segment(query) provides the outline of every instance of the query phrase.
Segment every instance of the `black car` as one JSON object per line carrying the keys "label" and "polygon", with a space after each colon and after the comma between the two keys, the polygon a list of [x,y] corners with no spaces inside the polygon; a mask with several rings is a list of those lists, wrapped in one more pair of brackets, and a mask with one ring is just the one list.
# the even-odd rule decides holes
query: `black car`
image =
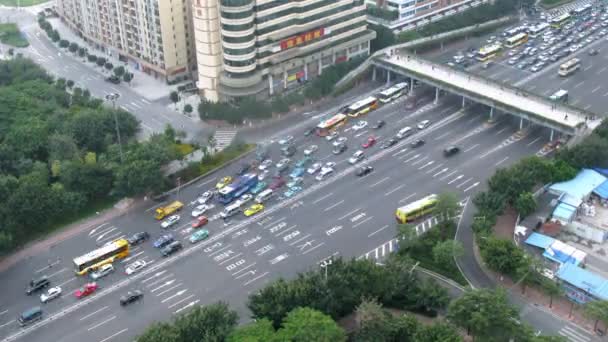
{"label": "black car", "polygon": [[295,146],[291,145],[289,145],[282,148],[281,149],[282,156],[289,157],[293,156],[296,152],[297,151]]}
{"label": "black car", "polygon": [[35,280],[31,280],[26,291],[27,295],[30,295],[47,287],[50,285],[50,280],[45,276]]}
{"label": "black car", "polygon": [[425,144],[425,141],[421,139],[417,139],[419,140],[416,140],[411,143],[411,147],[414,148],[419,147]]}
{"label": "black car", "polygon": [[117,75],[113,75],[111,76],[107,78],[106,77],[106,81],[114,84],[119,84],[121,82],[119,77],[115,76]]}
{"label": "black car", "polygon": [[133,303],[143,298],[143,292],[142,292],[138,290],[134,290],[129,292],[125,295],[120,298],[120,305],[123,306]]}
{"label": "black car", "polygon": [[399,142],[399,139],[395,138],[391,138],[383,143],[381,147],[384,148],[388,148],[394,145]]}
{"label": "black car", "polygon": [[182,246],[181,242],[177,241],[174,241],[165,247],[161,249],[161,255],[162,253],[163,257],[167,257],[178,251],[182,249],[183,246]]}
{"label": "black car", "polygon": [[333,148],[332,153],[336,155],[338,155],[346,151],[347,149],[347,145],[343,144],[341,144]]}
{"label": "black car", "polygon": [[314,133],[315,129],[314,127],[312,127],[308,128],[304,133],[305,138],[306,137],[310,136]]}
{"label": "black car", "polygon": [[599,51],[595,49],[591,49],[591,51],[590,49],[588,53],[589,55],[590,56],[594,56],[598,54],[599,52]]}
{"label": "black car", "polygon": [[456,154],[460,151],[460,148],[456,146],[448,146],[444,151],[444,155],[445,157],[449,157]]}
{"label": "black car", "polygon": [[360,167],[356,172],[356,175],[360,177],[367,175],[373,171],[375,169],[371,166],[368,165]]}
{"label": "black car", "polygon": [[384,127],[385,123],[386,122],[382,120],[378,120],[374,126],[371,127],[374,129],[380,129],[380,128]]}
{"label": "black car", "polygon": [[132,237],[126,238],[129,243],[129,245],[133,246],[138,245],[146,241],[150,238],[150,234],[147,232],[138,232],[131,236]]}
{"label": "black car", "polygon": [[238,172],[238,175],[242,175],[249,171],[251,166],[250,164],[242,164]]}

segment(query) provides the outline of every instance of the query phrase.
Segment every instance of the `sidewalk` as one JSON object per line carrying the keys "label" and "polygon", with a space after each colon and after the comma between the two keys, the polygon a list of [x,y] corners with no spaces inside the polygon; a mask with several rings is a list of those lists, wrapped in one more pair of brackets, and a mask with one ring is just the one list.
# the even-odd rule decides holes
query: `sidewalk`
{"label": "sidewalk", "polygon": [[[178,85],[170,86],[164,82],[134,68],[133,65],[118,60],[118,56],[113,56],[103,52],[92,45],[87,43],[74,32],[58,18],[49,18],[48,21],[59,33],[62,38],[76,43],[80,46],[88,48],[89,53],[105,58],[115,66],[123,65],[130,72],[134,74],[134,78],[131,82],[130,88],[146,99],[152,101],[168,96],[171,91],[176,90]],[[95,64],[83,60],[82,64],[96,71],[105,77],[109,76],[111,72],[99,67]]]}

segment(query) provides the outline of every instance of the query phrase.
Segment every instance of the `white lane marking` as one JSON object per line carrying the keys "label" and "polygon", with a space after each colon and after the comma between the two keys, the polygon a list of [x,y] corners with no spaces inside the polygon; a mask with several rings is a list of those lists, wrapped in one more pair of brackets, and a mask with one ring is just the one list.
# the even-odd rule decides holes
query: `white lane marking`
{"label": "white lane marking", "polygon": [[280,222],[286,219],[286,217],[283,217],[279,219],[274,221],[271,223],[267,224],[267,226],[271,226],[275,225]]}
{"label": "white lane marking", "polygon": [[399,186],[384,194],[386,195],[383,196],[387,196],[399,190],[406,185],[404,184],[403,184]]}
{"label": "white lane marking", "polygon": [[507,129],[507,127],[504,128],[496,132],[495,135],[498,135]]}
{"label": "white lane marking", "polygon": [[538,137],[531,142],[527,144],[527,146],[531,146],[532,145],[540,139],[542,137]]}
{"label": "white lane marking", "polygon": [[232,246],[230,245],[232,244],[230,244],[226,246],[209,254],[207,255],[210,257]]}
{"label": "white lane marking", "polygon": [[357,208],[350,212],[339,218],[337,219],[340,220],[341,220],[351,215],[360,210],[361,210],[361,208]]}
{"label": "white lane marking", "polygon": [[475,183],[474,184],[470,186],[465,189],[464,188],[464,192],[466,192],[479,185],[481,183],[477,182]]}
{"label": "white lane marking", "polygon": [[233,255],[233,256],[222,261],[217,264],[220,265],[221,265],[233,259],[242,255],[244,253],[239,253],[235,255]]}
{"label": "white lane marking", "polygon": [[449,169],[450,168],[445,168],[436,173],[432,176],[434,178],[439,175],[448,171]]}
{"label": "white lane marking", "polygon": [[192,294],[188,296],[168,306],[169,309],[173,308],[173,307],[178,305],[183,302],[192,298],[193,296],[194,298],[194,294]]}
{"label": "white lane marking", "polygon": [[183,283],[179,283],[155,295],[158,297],[159,297],[168,292],[174,289],[183,285]]}
{"label": "white lane marking", "polygon": [[321,243],[303,252],[302,254],[307,254],[312,251],[325,244],[324,242]]}
{"label": "white lane marking", "polygon": [[206,181],[196,185],[196,187],[201,187],[214,181],[215,181],[215,178],[211,178],[213,179],[210,179]]}
{"label": "white lane marking", "polygon": [[442,163],[440,164],[439,164],[430,169],[425,173],[428,174],[429,174],[433,172],[445,164]]}
{"label": "white lane marking", "polygon": [[184,306],[173,312],[175,314],[177,314],[184,310],[197,304],[200,300],[197,299],[197,300],[191,302]]}
{"label": "white lane marking", "polygon": [[404,163],[408,163],[408,162],[417,158],[421,155],[419,154],[414,155],[413,157],[411,157],[404,161]]}
{"label": "white lane marking", "polygon": [[598,86],[592,90],[591,93],[593,93],[597,92],[597,89],[598,91],[601,87],[602,86]]}
{"label": "white lane marking", "polygon": [[266,272],[262,274],[252,279],[251,279],[243,284],[245,286],[246,286],[255,281],[269,274],[269,272]]}
{"label": "white lane marking", "polygon": [[288,244],[291,246],[293,246],[298,243],[305,239],[309,238],[311,235],[312,234],[308,234],[296,240],[292,243]]}
{"label": "white lane marking", "polygon": [[250,268],[250,267],[254,267],[252,266],[256,265],[256,262],[253,262],[253,263],[249,265],[244,267],[237,271],[233,273],[232,272],[232,276],[236,276],[239,273]]}
{"label": "white lane marking", "polygon": [[121,263],[126,263],[140,255],[144,253],[144,251],[141,251],[133,255],[122,260],[121,259]]}
{"label": "white lane marking", "polygon": [[99,323],[88,328],[87,330],[90,331],[98,327],[115,319],[117,317],[114,315]]}
{"label": "white lane marking", "polygon": [[462,174],[460,175],[448,182],[448,185],[453,183],[462,178],[463,177],[465,176]]}
{"label": "white lane marking", "polygon": [[54,262],[49,264],[46,266],[40,269],[35,271],[35,273],[39,273],[44,271],[50,268],[55,265],[59,264],[61,262],[58,260]]}
{"label": "white lane marking", "polygon": [[9,310],[5,310],[1,312],[0,311],[0,315],[3,315],[7,313],[8,311]]}
{"label": "white lane marking", "polygon": [[386,225],[381,228],[369,234],[368,237],[372,237],[372,236],[389,227],[390,226]]}
{"label": "white lane marking", "polygon": [[147,288],[149,288],[169,278],[174,276],[174,274],[172,273],[169,274],[164,276],[151,283],[146,285]]}
{"label": "white lane marking", "polygon": [[76,277],[73,277],[68,280],[58,285],[59,286],[61,287],[70,282],[76,280]]}
{"label": "white lane marking", "polygon": [[420,159],[419,159],[411,164],[413,166],[417,165],[429,158],[430,157],[426,156],[424,157]]}
{"label": "white lane marking", "polygon": [[393,154],[392,157],[396,157],[398,155],[407,151],[407,148],[405,148]]}
{"label": "white lane marking", "polygon": [[333,195],[333,193],[328,193],[330,194],[327,194],[323,196],[312,202],[314,204],[316,204],[321,201]]}
{"label": "white lane marking", "polygon": [[165,273],[168,270],[164,270],[159,272],[158,272],[152,276],[143,280],[142,279],[142,284],[147,282],[148,281],[157,277]]}
{"label": "white lane marking", "polygon": [[458,171],[456,170],[455,170],[450,173],[440,178],[440,180],[443,180],[449,177]]}
{"label": "white lane marking", "polygon": [[426,163],[419,168],[418,169],[418,170],[422,170],[422,169],[426,168],[426,167],[431,165],[434,164],[434,161],[430,161]]}
{"label": "white lane marking", "polygon": [[345,200],[340,200],[342,201],[337,202],[330,206],[325,209],[324,210],[324,211],[328,211],[345,202],[343,201]]}
{"label": "white lane marking", "polygon": [[466,180],[465,181],[458,185],[457,184],[457,188],[461,188],[463,186],[467,183],[471,181],[473,179],[471,178],[470,178]]}
{"label": "white lane marking", "polygon": [[480,145],[478,144],[476,144],[472,146],[467,149],[464,150],[464,152],[468,152],[474,149]]}
{"label": "white lane marking", "polygon": [[587,110],[592,106],[589,104],[585,106],[584,109],[585,110]]}
{"label": "white lane marking", "polygon": [[108,308],[110,306],[104,306],[104,307],[84,316],[80,318],[80,321],[84,320],[104,310]]}
{"label": "white lane marking", "polygon": [[185,290],[181,290],[170,296],[162,300],[161,303],[164,303],[176,297],[180,296],[189,290],[187,289],[183,289]]}
{"label": "white lane marking", "polygon": [[405,155],[398,157],[398,159],[402,159],[407,157],[416,152],[416,150],[413,150],[408,152]]}
{"label": "white lane marking", "polygon": [[112,226],[105,229],[101,230],[98,232],[89,233],[89,237],[93,237],[98,236],[98,239],[108,233],[113,231],[117,229],[117,227],[113,226]]}
{"label": "white lane marking", "polygon": [[297,225],[292,225],[292,226],[286,229],[281,231],[274,235],[277,237],[283,234],[284,233],[289,231],[297,227]]}
{"label": "white lane marking", "polygon": [[58,274],[66,271],[67,269],[68,268],[64,268],[51,274],[46,277],[50,277],[49,278],[54,276]]}
{"label": "white lane marking", "polygon": [[370,184],[370,188],[373,187],[374,187],[390,179],[391,178],[387,176],[387,177],[384,178],[377,182],[372,184],[371,186]]}
{"label": "white lane marking", "polygon": [[409,195],[406,197],[400,200],[399,203],[402,203],[406,201],[410,198],[416,195],[416,193],[412,193],[414,194]]}
{"label": "white lane marking", "polygon": [[106,342],[115,337],[129,330],[127,329],[129,328],[125,328],[109,336],[108,337],[101,340],[98,342]]}
{"label": "white lane marking", "polygon": [[[161,289],[172,284],[176,281],[176,279],[172,279],[165,282],[165,283],[149,291],[152,293],[156,292],[156,291]],[[147,286],[150,287],[154,285],[156,285],[152,283]]]}
{"label": "white lane marking", "polygon": [[584,84],[584,81],[580,81],[582,82],[576,84],[574,87],[574,88],[578,88],[579,87],[583,84]]}
{"label": "white lane marking", "polygon": [[0,324],[0,328],[2,328],[8,325],[16,322],[16,320],[12,320],[8,322],[1,325]]}
{"label": "white lane marking", "polygon": [[434,139],[436,141],[440,140],[450,134],[451,134],[451,132],[447,132],[439,136]]}
{"label": "white lane marking", "polygon": [[152,103],[145,99],[140,99],[141,102],[142,100],[142,102],[147,104],[151,104]]}
{"label": "white lane marking", "polygon": [[107,221],[106,223],[104,223],[94,228],[89,232],[89,236],[96,233],[95,232],[99,229],[100,229],[105,226],[109,224]]}
{"label": "white lane marking", "polygon": [[497,166],[501,164],[508,159],[510,158],[508,156],[504,158],[496,163],[495,162],[495,166]]}
{"label": "white lane marking", "polygon": [[373,217],[374,216],[370,216],[368,217],[363,220],[352,226],[352,228],[355,228],[364,223],[372,219]]}

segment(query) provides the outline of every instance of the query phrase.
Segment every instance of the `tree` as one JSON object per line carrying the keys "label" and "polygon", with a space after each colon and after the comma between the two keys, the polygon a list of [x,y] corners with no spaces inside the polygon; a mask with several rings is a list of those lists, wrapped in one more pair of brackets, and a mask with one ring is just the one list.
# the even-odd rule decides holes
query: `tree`
{"label": "tree", "polygon": [[51,31],[47,31],[50,32],[49,36],[52,41],[55,42],[60,41],[61,39],[61,37],[58,31],[54,29]]}
{"label": "tree", "polygon": [[207,143],[209,147],[211,150],[215,150],[216,145],[217,147],[217,142],[214,136],[214,134],[211,135],[210,134],[207,140]]}
{"label": "tree", "polygon": [[131,80],[132,82],[133,77],[133,73],[125,72],[125,74],[123,76],[123,80],[129,84],[130,84]]}
{"label": "tree", "polygon": [[184,107],[184,112],[188,114],[192,113],[193,109],[192,105],[188,104],[187,103]]}
{"label": "tree", "polygon": [[115,70],[113,71],[115,76],[120,77],[124,75],[125,71],[125,70],[124,66],[119,66],[113,69]]}
{"label": "tree", "polygon": [[490,268],[501,273],[512,275],[525,263],[523,252],[510,240],[494,238],[495,237],[488,237],[485,239],[481,240],[480,248],[483,259]]}
{"label": "tree", "polygon": [[96,59],[96,63],[99,67],[103,67],[106,63],[106,58],[102,57],[97,57]]}
{"label": "tree", "polygon": [[529,192],[522,192],[518,197],[515,203],[515,208],[519,214],[522,219],[526,217],[535,211],[537,207],[537,204],[533,194]]}
{"label": "tree", "polygon": [[356,312],[357,332],[354,341],[361,342],[367,341],[371,342],[376,341],[387,341],[391,340],[392,334],[391,327],[389,323],[392,320],[390,314],[383,309],[382,305],[375,300],[364,299],[357,307]]}
{"label": "tree", "polygon": [[557,283],[554,281],[545,277],[542,277],[541,280],[540,284],[542,289],[549,295],[550,299],[549,308],[552,308],[552,305],[554,297],[562,295],[564,292],[563,288]]}
{"label": "tree", "polygon": [[455,327],[447,323],[438,322],[434,324],[429,326],[422,326],[416,334],[414,340],[417,342],[435,342],[439,341],[446,342],[460,342],[464,340],[459,334]]}
{"label": "tree", "polygon": [[175,105],[179,100],[180,99],[179,95],[177,91],[171,91],[170,94],[170,101]]}
{"label": "tree", "polygon": [[331,317],[313,309],[307,308],[297,308],[289,313],[282,324],[282,328],[277,331],[277,335],[281,341],[306,342],[310,341],[329,342],[337,342],[346,341],[346,335],[344,331]]}
{"label": "tree", "polygon": [[430,278],[421,283],[419,287],[419,292],[415,294],[417,305],[419,309],[422,309],[428,313],[435,314],[437,311],[446,307],[450,301],[449,295],[446,289],[438,284],[434,279]]}
{"label": "tree", "polygon": [[411,224],[397,224],[397,238],[399,242],[399,246],[405,250],[412,246],[418,239],[418,235],[415,226]]}
{"label": "tree", "polygon": [[8,52],[9,56],[12,56],[10,57],[14,56],[14,48],[9,48]]}
{"label": "tree", "polygon": [[72,80],[67,80],[66,85],[67,87],[71,89],[74,85],[74,81]]}
{"label": "tree", "polygon": [[252,323],[239,327],[230,334],[226,342],[267,342],[278,341],[275,335],[275,331],[273,327],[271,322],[267,319],[261,319]]}
{"label": "tree", "polygon": [[77,43],[73,42],[71,42],[69,46],[69,51],[72,53],[74,53],[78,51],[79,47],[79,45]]}
{"label": "tree", "polygon": [[393,31],[385,26],[373,24],[369,27],[376,32],[376,37],[373,41],[372,39],[370,48],[372,53],[392,45],[396,44],[396,37]]}
{"label": "tree", "polygon": [[136,340],[139,342],[169,342],[180,341],[180,335],[175,326],[172,324],[164,322],[156,322],[146,328],[146,329],[142,334],[138,336]]}
{"label": "tree", "polygon": [[597,330],[597,325],[600,320],[604,325],[608,325],[608,301],[598,300],[592,300],[594,301],[587,302],[584,306],[584,311],[585,316],[595,320],[594,326],[594,330]]}
{"label": "tree", "polygon": [[87,57],[88,61],[92,63],[96,63],[98,58],[96,55],[89,54]]}
{"label": "tree", "polygon": [[61,39],[59,42],[59,47],[64,48],[68,48],[70,44],[70,42],[64,39]]}
{"label": "tree", "polygon": [[196,306],[186,314],[180,316],[175,320],[174,324],[179,333],[180,337],[177,341],[184,342],[213,341],[225,341],[228,336],[237,324],[238,316],[235,311],[229,309],[227,304],[222,302],[206,306]]}
{"label": "tree", "polygon": [[78,52],[78,56],[82,58],[83,57],[85,57],[86,53],[86,48],[82,47],[79,47]]}
{"label": "tree", "polygon": [[454,263],[454,259],[461,257],[464,253],[464,249],[461,243],[457,241],[453,240],[439,241],[432,249],[433,260],[435,264],[441,267],[448,267]]}
{"label": "tree", "polygon": [[112,63],[108,62],[107,61],[104,65],[105,69],[109,71],[113,69],[114,67]]}

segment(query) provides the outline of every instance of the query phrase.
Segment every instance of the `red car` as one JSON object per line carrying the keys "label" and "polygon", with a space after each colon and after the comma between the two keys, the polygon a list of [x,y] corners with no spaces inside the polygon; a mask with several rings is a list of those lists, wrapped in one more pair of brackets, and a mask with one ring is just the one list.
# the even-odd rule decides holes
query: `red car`
{"label": "red car", "polygon": [[205,216],[199,216],[192,224],[192,228],[199,228],[207,224],[208,222],[208,218]]}
{"label": "red car", "polygon": [[373,146],[376,142],[376,138],[372,136],[370,136],[366,142],[361,146],[364,148],[368,148]]}
{"label": "red car", "polygon": [[98,289],[98,287],[97,283],[87,283],[81,288],[75,291],[75,294],[76,298],[80,299],[84,297],[88,296],[93,293]]}
{"label": "red car", "polygon": [[269,188],[273,190],[279,189],[280,188],[285,185],[286,181],[281,177],[275,177],[273,181],[270,185]]}

